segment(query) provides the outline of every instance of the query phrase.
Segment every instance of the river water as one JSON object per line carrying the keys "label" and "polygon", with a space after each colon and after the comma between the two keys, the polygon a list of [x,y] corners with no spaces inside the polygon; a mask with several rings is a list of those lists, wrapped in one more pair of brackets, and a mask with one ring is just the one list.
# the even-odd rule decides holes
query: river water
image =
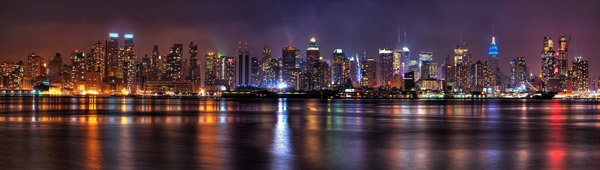
{"label": "river water", "polygon": [[5,97],[0,99],[0,169],[244,169],[502,169],[600,169],[600,103],[596,101],[546,100],[412,100],[276,99],[227,99],[209,98],[195,99],[104,98],[53,98]]}

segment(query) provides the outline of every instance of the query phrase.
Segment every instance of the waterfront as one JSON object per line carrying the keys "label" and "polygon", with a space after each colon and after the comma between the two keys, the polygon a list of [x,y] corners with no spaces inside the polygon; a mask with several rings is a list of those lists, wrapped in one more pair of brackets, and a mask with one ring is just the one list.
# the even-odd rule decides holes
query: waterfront
{"label": "waterfront", "polygon": [[588,100],[474,100],[329,99],[275,99],[166,98],[160,99],[115,97],[111,98],[53,98],[5,97],[0,100],[0,169],[592,169],[600,166],[595,160],[600,159],[600,103]]}

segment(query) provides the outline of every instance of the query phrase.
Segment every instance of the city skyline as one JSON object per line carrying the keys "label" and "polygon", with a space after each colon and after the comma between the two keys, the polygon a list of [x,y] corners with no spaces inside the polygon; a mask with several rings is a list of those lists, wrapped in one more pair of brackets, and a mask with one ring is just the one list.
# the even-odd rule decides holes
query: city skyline
{"label": "city skyline", "polygon": [[[263,46],[267,45],[271,47],[274,58],[279,58],[281,53],[280,48],[290,45],[303,49],[307,37],[315,36],[319,41],[323,58],[330,58],[329,52],[341,47],[347,55],[360,53],[366,48],[369,56],[377,56],[377,50],[384,48],[392,49],[396,46],[399,34],[407,32],[407,43],[412,52],[428,51],[433,52],[435,60],[442,61],[459,41],[460,37],[468,43],[474,60],[486,60],[491,33],[495,32],[500,52],[498,56],[502,72],[507,73],[510,60],[518,56],[525,56],[526,62],[534,73],[538,75],[539,66],[540,37],[551,36],[556,41],[562,34],[571,37],[568,62],[581,55],[593,64],[600,62],[594,55],[593,47],[598,45],[595,40],[600,37],[596,31],[599,27],[595,21],[600,15],[593,8],[597,2],[574,2],[552,1],[542,4],[534,2],[483,2],[469,1],[447,2],[390,2],[353,1],[346,3],[337,1],[317,2],[268,2],[266,6],[261,6],[248,2],[240,3],[227,1],[220,3],[179,1],[171,4],[166,2],[148,2],[144,4],[131,2],[115,3],[121,5],[98,4],[93,7],[82,7],[87,3],[43,2],[11,2],[1,13],[12,13],[25,7],[32,12],[15,17],[5,14],[0,19],[6,23],[12,23],[1,29],[0,60],[24,60],[29,53],[33,52],[48,59],[58,51],[64,56],[74,49],[87,50],[96,41],[103,40],[107,32],[132,33],[136,35],[136,49],[138,60],[145,54],[150,54],[154,44],[158,44],[162,55],[173,44],[193,41],[198,44],[198,50],[201,55],[210,49],[215,49],[227,56],[234,56],[237,41],[248,41],[252,57],[258,57]],[[112,12],[104,16],[92,15],[96,11],[111,7]],[[590,67],[591,77],[595,77],[600,68]],[[210,7],[205,10],[190,10],[195,6]],[[163,9],[171,13],[138,11],[155,11]],[[69,12],[79,12],[80,15],[68,16]],[[73,9],[73,11],[51,10],[56,9]],[[237,12],[217,12],[229,10]],[[28,23],[36,23],[35,27]],[[80,12],[84,9],[90,12]]]}

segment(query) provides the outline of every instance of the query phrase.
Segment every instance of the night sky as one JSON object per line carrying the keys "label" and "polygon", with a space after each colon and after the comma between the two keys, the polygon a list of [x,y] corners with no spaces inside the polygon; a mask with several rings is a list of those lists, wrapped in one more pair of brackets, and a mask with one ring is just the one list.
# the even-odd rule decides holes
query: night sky
{"label": "night sky", "polygon": [[458,42],[461,32],[464,41],[468,42],[475,60],[485,59],[494,25],[500,50],[500,61],[503,72],[508,73],[508,61],[517,56],[525,56],[531,71],[538,74],[543,36],[551,36],[556,42],[561,35],[571,36],[569,52],[569,64],[575,56],[582,56],[590,61],[592,78],[599,75],[600,67],[594,64],[600,63],[597,48],[600,44],[600,1],[542,0],[511,0],[490,2],[478,0],[425,0],[403,1],[347,0],[342,1],[322,0],[287,1],[283,0],[223,0],[207,1],[189,0],[185,1],[163,0],[107,0],[95,1],[73,0],[23,0],[19,1],[3,1],[0,7],[0,61],[24,60],[31,51],[49,59],[57,52],[63,54],[63,61],[67,59],[73,49],[89,50],[92,44],[107,37],[108,32],[133,33],[139,58],[150,53],[153,45],[158,44],[163,55],[173,43],[187,44],[191,41],[198,43],[202,57],[209,49],[215,49],[225,55],[232,55],[240,40],[248,42],[254,56],[259,56],[261,48],[266,45],[272,47],[275,58],[280,56],[282,47],[290,45],[300,48],[303,57],[310,37],[315,36],[321,48],[321,55],[329,59],[334,48],[342,48],[347,55],[361,53],[366,48],[369,56],[376,56],[378,48],[395,48],[398,43],[398,32],[407,32],[408,46],[415,56],[420,51],[434,51],[434,59],[441,63]]}

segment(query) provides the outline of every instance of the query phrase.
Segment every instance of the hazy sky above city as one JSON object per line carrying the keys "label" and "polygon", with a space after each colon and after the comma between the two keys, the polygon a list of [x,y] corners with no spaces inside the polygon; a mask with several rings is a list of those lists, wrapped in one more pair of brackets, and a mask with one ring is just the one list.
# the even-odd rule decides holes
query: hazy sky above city
{"label": "hazy sky above city", "polygon": [[408,1],[376,0],[309,0],[297,1],[275,0],[218,0],[212,1],[190,0],[185,1],[169,0],[104,0],[100,1],[74,0],[23,0],[2,2],[0,9],[0,61],[24,60],[31,51],[49,59],[58,51],[66,59],[74,48],[88,51],[93,43],[106,38],[109,32],[133,33],[139,57],[150,53],[154,44],[158,44],[163,55],[173,43],[187,44],[191,41],[198,43],[201,54],[213,49],[227,55],[232,55],[240,40],[248,42],[254,56],[259,56],[261,47],[267,45],[272,48],[274,57],[280,57],[282,47],[290,45],[300,48],[303,56],[311,36],[315,36],[321,48],[321,55],[329,59],[334,48],[342,48],[347,55],[362,54],[364,48],[369,56],[376,56],[378,48],[395,48],[398,43],[398,32],[407,32],[408,46],[415,56],[420,51],[434,51],[434,59],[441,63],[458,42],[462,33],[462,39],[468,43],[475,60],[486,58],[493,25],[496,29],[497,42],[500,49],[500,61],[503,72],[508,73],[508,61],[517,56],[525,56],[531,71],[538,74],[543,37],[550,36],[556,41],[561,35],[570,36],[569,63],[576,56],[582,56],[590,61],[592,76],[599,76],[600,66],[596,66],[600,61],[596,47],[600,46],[600,1],[592,0],[583,1],[573,0],[517,0],[495,1],[467,0],[414,0]]}

